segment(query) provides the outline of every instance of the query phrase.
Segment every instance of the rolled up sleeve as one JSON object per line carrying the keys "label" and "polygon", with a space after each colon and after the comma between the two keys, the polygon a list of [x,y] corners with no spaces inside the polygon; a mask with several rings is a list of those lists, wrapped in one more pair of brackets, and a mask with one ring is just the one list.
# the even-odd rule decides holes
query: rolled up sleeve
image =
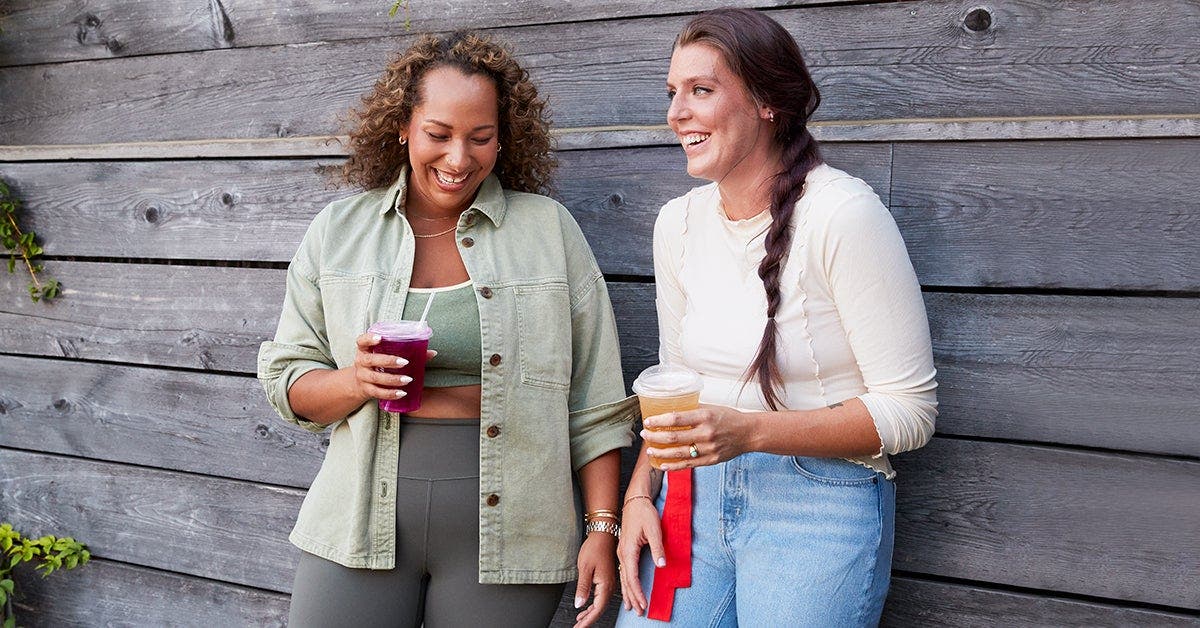
{"label": "rolled up sleeve", "polygon": [[274,340],[261,343],[257,361],[257,377],[263,386],[270,404],[283,419],[315,432],[320,432],[329,427],[308,420],[295,413],[288,399],[289,387],[305,373],[318,369],[335,370],[336,366],[330,351],[326,330],[315,261],[316,252],[319,248],[320,216],[310,227],[296,255],[289,266],[285,298]]}
{"label": "rolled up sleeve", "polygon": [[920,287],[900,233],[891,215],[874,194],[860,194],[848,199],[828,214],[822,256],[830,287],[867,391],[859,397],[869,411],[883,445],[877,456],[913,450],[926,444],[934,433],[937,409],[935,372],[928,324]]}
{"label": "rolled up sleeve", "polygon": [[604,453],[631,445],[633,441],[632,425],[639,415],[636,397],[626,396],[620,361],[620,351],[616,325],[606,285],[598,269],[594,269],[589,279],[579,286],[572,298],[572,377],[568,402],[569,416],[570,451],[573,468],[577,470]]}

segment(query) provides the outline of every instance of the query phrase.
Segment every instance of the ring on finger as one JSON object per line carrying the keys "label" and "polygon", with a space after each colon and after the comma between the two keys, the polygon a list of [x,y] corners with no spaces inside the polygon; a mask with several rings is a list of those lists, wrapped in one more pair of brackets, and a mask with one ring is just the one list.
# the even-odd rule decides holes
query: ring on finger
{"label": "ring on finger", "polygon": [[698,449],[694,443],[689,446],[689,454],[691,458],[697,458],[699,455]]}

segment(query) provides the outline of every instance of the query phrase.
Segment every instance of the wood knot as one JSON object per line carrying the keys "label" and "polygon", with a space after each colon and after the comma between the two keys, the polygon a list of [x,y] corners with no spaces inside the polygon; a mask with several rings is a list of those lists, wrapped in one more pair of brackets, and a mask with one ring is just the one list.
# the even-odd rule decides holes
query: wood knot
{"label": "wood knot", "polygon": [[119,54],[126,46],[116,38],[110,38],[105,41],[105,46],[110,53],[115,54]]}
{"label": "wood knot", "polygon": [[260,424],[256,426],[255,430],[257,438],[268,438],[270,435],[270,427],[264,424]]}
{"label": "wood knot", "polygon": [[227,206],[232,206],[234,202],[234,198],[230,193],[226,192],[221,195],[220,199],[221,203]]}
{"label": "wood knot", "polygon": [[608,199],[609,205],[613,207],[619,207],[623,205],[623,198],[621,194],[617,193],[612,193]]}
{"label": "wood knot", "polygon": [[154,206],[146,208],[144,216],[146,221],[151,224],[154,224],[158,222],[160,218],[160,210]]}
{"label": "wood knot", "polygon": [[89,13],[84,16],[83,22],[86,27],[94,29],[99,27],[103,22],[94,14]]}
{"label": "wood knot", "polygon": [[972,32],[979,33],[987,31],[991,26],[993,22],[993,18],[991,13],[987,7],[975,7],[968,10],[963,19],[963,24],[966,29]]}
{"label": "wood knot", "polygon": [[57,411],[63,412],[69,410],[71,405],[70,402],[63,398],[59,398],[54,401],[52,405]]}

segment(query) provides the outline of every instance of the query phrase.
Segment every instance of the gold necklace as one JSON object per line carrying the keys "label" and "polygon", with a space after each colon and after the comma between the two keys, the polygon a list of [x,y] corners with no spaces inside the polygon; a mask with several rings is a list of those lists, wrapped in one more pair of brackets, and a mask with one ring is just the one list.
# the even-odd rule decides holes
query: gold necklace
{"label": "gold necklace", "polygon": [[414,237],[419,238],[431,238],[440,236],[453,232],[457,227],[457,223],[447,230],[432,234],[421,234],[413,233]]}

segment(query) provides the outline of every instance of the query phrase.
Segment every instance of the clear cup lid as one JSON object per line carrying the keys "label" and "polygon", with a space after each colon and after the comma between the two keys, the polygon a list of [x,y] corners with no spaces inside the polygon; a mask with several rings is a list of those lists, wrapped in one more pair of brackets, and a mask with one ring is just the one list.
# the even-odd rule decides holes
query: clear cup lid
{"label": "clear cup lid", "polygon": [[431,337],[432,330],[426,321],[414,321],[400,320],[398,321],[380,321],[372,324],[366,332],[375,334],[392,339],[427,339]]}
{"label": "clear cup lid", "polygon": [[654,397],[668,397],[693,393],[701,391],[703,385],[699,374],[690,368],[680,366],[659,364],[650,367],[643,371],[632,384],[632,388],[635,394]]}

